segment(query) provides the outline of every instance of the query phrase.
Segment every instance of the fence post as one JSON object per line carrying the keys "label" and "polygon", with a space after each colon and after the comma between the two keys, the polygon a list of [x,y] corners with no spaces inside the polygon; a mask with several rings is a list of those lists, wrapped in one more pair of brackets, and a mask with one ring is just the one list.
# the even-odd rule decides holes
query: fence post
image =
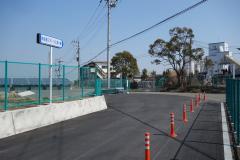
{"label": "fence post", "polygon": [[8,109],[8,61],[5,61],[5,78],[4,82],[5,80],[4,89],[5,96],[4,101],[4,110],[7,111]]}
{"label": "fence post", "polygon": [[229,101],[230,95],[230,88],[229,79],[227,79],[227,84],[226,88],[227,92],[226,96],[227,108],[228,113],[229,111],[229,105],[230,105]]}
{"label": "fence post", "polygon": [[128,90],[130,86],[129,87],[129,82],[127,78],[126,79],[126,90],[128,93]]}
{"label": "fence post", "polygon": [[38,103],[40,106],[41,102],[41,65],[39,62],[38,69]]}
{"label": "fence post", "polygon": [[63,71],[62,84],[62,101],[65,101],[65,65],[63,65]]}
{"label": "fence post", "polygon": [[234,102],[234,94],[233,93],[234,89],[233,80],[231,80],[231,110],[230,113],[232,122],[233,120],[233,114],[232,116],[234,105],[233,100]]}
{"label": "fence post", "polygon": [[80,70],[80,75],[81,85],[81,89],[82,99],[84,96],[84,87],[83,89],[84,85],[83,87],[84,84],[83,79],[84,81],[83,72],[84,72],[83,69],[85,68],[81,67]]}
{"label": "fence post", "polygon": [[238,85],[237,81],[238,82],[235,78],[234,81],[235,81],[234,85],[235,93],[234,91],[235,99],[235,106],[234,104],[235,107],[234,112],[235,116],[233,117],[235,117],[234,124],[235,128],[234,126],[236,132],[237,130],[237,125],[238,125],[237,121],[238,117],[237,118],[238,114],[238,93],[237,89],[238,91],[237,83]]}
{"label": "fence post", "polygon": [[236,121],[237,126],[236,131],[237,129],[237,144],[239,145],[240,140],[239,139],[239,128],[240,130],[239,125],[239,111],[240,103],[239,99],[240,93],[239,91],[240,87],[239,88],[240,85],[239,80],[235,80],[237,81],[237,88],[236,86],[237,90],[237,117],[236,115],[237,119],[237,123]]}

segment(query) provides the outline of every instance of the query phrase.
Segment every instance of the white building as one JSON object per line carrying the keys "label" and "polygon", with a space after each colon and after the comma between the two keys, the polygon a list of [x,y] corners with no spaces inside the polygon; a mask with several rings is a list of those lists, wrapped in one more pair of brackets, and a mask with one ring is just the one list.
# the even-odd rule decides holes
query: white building
{"label": "white building", "polygon": [[[104,79],[107,78],[107,62],[105,61],[93,61],[89,63],[84,66],[94,67],[98,70],[97,74],[100,78]],[[115,73],[115,69],[114,71],[112,65],[110,65],[110,67],[111,75]],[[120,74],[119,74],[115,76],[117,77],[115,78],[120,78]]]}
{"label": "white building", "polygon": [[209,56],[207,58],[212,60],[213,64],[213,65],[208,71],[208,76],[211,76],[221,74],[225,74],[231,67],[230,62],[227,60],[232,59],[233,59],[232,54],[229,50],[228,44],[225,42],[221,42],[217,43],[210,43],[209,46]]}
{"label": "white building", "polygon": [[[195,60],[190,60],[189,63],[187,63],[185,67],[185,70],[188,76],[190,74],[195,74],[196,72],[201,73],[199,72],[204,72],[204,62],[202,60],[198,62],[194,61]],[[188,61],[187,57],[186,60]]]}
{"label": "white building", "polygon": [[199,73],[203,72],[207,72],[207,80],[215,75],[223,75],[234,72],[233,71],[233,70],[237,72],[240,71],[240,63],[238,60],[234,59],[232,54],[229,50],[228,44],[225,42],[219,42],[217,43],[210,43],[209,46],[209,56],[205,57],[208,59],[211,59],[213,63],[213,66],[206,71],[204,61],[198,61],[200,62],[192,61],[191,61],[187,64],[185,68],[188,75],[191,73],[194,74],[197,70]]}

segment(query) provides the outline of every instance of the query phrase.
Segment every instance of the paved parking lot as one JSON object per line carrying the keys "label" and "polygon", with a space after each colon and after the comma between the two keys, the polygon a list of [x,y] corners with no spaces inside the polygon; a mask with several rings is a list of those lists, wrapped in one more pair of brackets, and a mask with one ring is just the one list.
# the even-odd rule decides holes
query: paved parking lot
{"label": "paved parking lot", "polygon": [[[151,153],[152,159],[179,160],[224,160],[221,115],[221,109],[219,102],[210,101],[206,103],[202,103],[200,107],[195,109],[194,113],[188,113],[189,122],[185,125],[182,121],[182,106],[186,101],[188,105],[191,97],[185,97],[173,95],[141,94],[133,94],[129,95],[123,94],[117,95],[108,95],[106,98],[109,109],[96,113],[80,117],[53,125],[0,140],[0,160],[137,160],[144,159],[144,133],[148,130],[151,134]],[[174,112],[177,137],[172,139],[169,135],[169,129],[170,121],[169,116],[170,112]]]}

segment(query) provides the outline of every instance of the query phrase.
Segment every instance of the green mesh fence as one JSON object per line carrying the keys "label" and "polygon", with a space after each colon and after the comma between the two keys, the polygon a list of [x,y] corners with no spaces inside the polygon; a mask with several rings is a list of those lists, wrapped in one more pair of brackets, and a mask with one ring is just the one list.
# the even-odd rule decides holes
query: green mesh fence
{"label": "green mesh fence", "polygon": [[233,129],[236,133],[235,136],[237,145],[239,145],[240,143],[240,80],[238,79],[227,79],[226,82],[226,108],[228,112],[229,118],[233,125]]}
{"label": "green mesh fence", "polygon": [[[111,88],[118,88],[123,87],[123,80],[121,79],[110,79],[110,84]],[[108,83],[107,79],[103,79],[102,82],[102,89],[107,89],[108,87]]]}
{"label": "green mesh fence", "polygon": [[110,79],[110,88],[108,88],[108,83],[107,79],[103,79],[102,81],[101,79],[101,89],[103,94],[117,93],[118,92],[124,90],[128,90],[128,86],[127,83],[128,83],[126,79]]}
{"label": "green mesh fence", "polygon": [[80,71],[81,73],[81,85],[82,89],[83,97],[94,96],[96,94],[95,91],[95,85],[97,77],[96,74],[96,69],[91,67],[82,67]]}
{"label": "green mesh fence", "polygon": [[[59,65],[53,65],[32,63],[10,62],[4,61],[0,61],[0,110],[5,110],[22,107],[36,106],[37,105],[50,103],[50,71],[52,68],[52,102],[60,102],[74,100],[78,100],[87,97],[94,96],[98,96],[102,94],[104,89],[107,89],[107,80],[102,80],[97,76],[97,72],[96,68],[92,67],[84,67]],[[111,79],[111,89],[116,90],[116,88],[120,88],[126,86],[126,80],[118,79]]]}
{"label": "green mesh fence", "polygon": [[81,90],[80,85],[79,69],[78,66],[65,66],[64,73],[65,71],[64,78],[64,100],[67,101],[71,100],[80,99],[82,98],[82,94]]}
{"label": "green mesh fence", "polygon": [[25,106],[34,105],[38,104],[38,64],[28,63],[27,63],[8,62],[7,65],[8,85],[8,90],[7,88],[8,94],[8,108],[13,108],[21,106]]}

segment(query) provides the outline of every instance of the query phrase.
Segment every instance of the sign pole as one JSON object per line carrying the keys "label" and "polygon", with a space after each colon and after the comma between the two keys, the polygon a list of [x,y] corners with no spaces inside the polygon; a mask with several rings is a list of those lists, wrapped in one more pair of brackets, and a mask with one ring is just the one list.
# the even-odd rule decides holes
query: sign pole
{"label": "sign pole", "polygon": [[52,63],[53,65],[52,58],[52,46],[50,46],[49,61],[49,67],[50,65],[49,70],[50,68],[49,72],[49,76],[50,84],[49,82],[50,95],[49,96],[50,104],[52,104]]}
{"label": "sign pole", "polygon": [[53,57],[53,47],[58,48],[62,48],[63,46],[63,41],[49,36],[38,33],[37,34],[37,43],[40,44],[50,46],[49,59],[49,103],[52,104],[52,92],[53,80],[52,82],[53,76],[53,59],[52,61]]}

